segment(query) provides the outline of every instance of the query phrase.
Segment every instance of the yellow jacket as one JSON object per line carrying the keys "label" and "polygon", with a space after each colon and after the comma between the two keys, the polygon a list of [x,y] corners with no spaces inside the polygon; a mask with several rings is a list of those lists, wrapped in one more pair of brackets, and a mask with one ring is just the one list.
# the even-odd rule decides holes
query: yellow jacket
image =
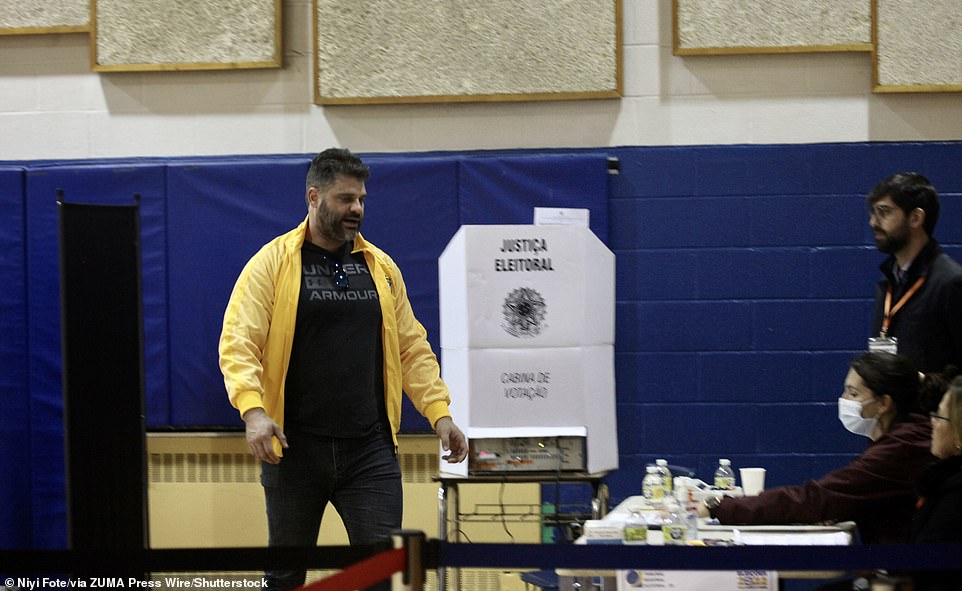
{"label": "yellow jacket", "polygon": [[[301,278],[301,250],[306,234],[306,220],[297,227],[266,244],[246,264],[235,285],[225,312],[219,347],[220,364],[230,402],[242,416],[248,410],[261,407],[283,430],[285,381],[292,348]],[[353,252],[362,252],[375,284],[381,306],[385,405],[395,444],[400,422],[402,388],[418,410],[433,425],[442,417],[449,416],[450,393],[441,378],[437,359],[426,339],[426,331],[413,314],[400,270],[388,255],[358,235],[354,242]],[[275,453],[281,454],[280,443],[274,438]]]}

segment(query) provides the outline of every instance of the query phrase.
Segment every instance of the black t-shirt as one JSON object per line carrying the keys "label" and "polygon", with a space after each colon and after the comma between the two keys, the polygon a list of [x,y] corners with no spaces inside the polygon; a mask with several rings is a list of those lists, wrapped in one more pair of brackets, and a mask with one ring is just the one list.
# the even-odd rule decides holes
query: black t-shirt
{"label": "black t-shirt", "polygon": [[377,291],[362,253],[350,254],[350,242],[337,253],[328,252],[306,241],[302,248],[302,273],[293,344],[285,385],[285,429],[332,437],[357,437],[366,435],[387,425],[383,391],[383,355],[381,329],[382,319]]}

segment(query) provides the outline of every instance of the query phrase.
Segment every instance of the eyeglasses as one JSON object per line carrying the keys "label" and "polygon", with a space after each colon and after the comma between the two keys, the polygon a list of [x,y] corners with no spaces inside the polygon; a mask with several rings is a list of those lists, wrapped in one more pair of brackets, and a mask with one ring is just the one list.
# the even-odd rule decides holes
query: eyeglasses
{"label": "eyeglasses", "polygon": [[928,415],[931,421],[940,420],[948,422],[950,422],[950,418],[948,417],[942,416],[934,412],[929,412]]}
{"label": "eyeglasses", "polygon": [[875,205],[868,208],[868,213],[869,219],[875,218],[881,220],[886,219],[898,208],[883,204],[881,205]]}
{"label": "eyeglasses", "polygon": [[348,276],[344,270],[340,261],[331,259],[325,255],[323,258],[323,262],[328,269],[334,281],[335,286],[343,290],[347,290],[350,286]]}

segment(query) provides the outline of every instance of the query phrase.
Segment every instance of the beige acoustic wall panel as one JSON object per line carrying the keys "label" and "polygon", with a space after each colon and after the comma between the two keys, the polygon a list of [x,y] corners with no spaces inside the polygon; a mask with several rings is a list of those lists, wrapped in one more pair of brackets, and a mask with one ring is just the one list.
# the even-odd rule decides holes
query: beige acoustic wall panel
{"label": "beige acoustic wall panel", "polygon": [[844,51],[869,51],[871,47],[870,0],[673,0],[673,42],[675,55]]}
{"label": "beige acoustic wall panel", "polygon": [[873,35],[875,40],[874,65],[875,91],[880,92],[917,92],[962,91],[962,2],[958,0],[873,0]]}
{"label": "beige acoustic wall panel", "polygon": [[90,8],[88,0],[0,0],[0,35],[11,34],[31,34],[54,33],[85,32],[89,30],[90,18]]}
{"label": "beige acoustic wall panel", "polygon": [[91,0],[93,35],[92,52],[94,71],[196,70],[281,67],[282,63],[281,42],[281,0],[168,0],[161,2],[154,0]]}
{"label": "beige acoustic wall panel", "polygon": [[613,98],[621,95],[621,49],[620,0],[364,0],[314,0],[316,64],[315,79],[315,101],[319,104],[346,104],[424,102],[513,101],[587,98]]}

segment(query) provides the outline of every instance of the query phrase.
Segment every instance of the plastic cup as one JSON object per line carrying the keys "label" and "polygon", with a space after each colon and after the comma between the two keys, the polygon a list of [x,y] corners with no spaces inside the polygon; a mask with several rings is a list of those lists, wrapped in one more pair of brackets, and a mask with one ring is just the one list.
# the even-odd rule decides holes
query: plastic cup
{"label": "plastic cup", "polygon": [[764,490],[766,468],[754,467],[747,468],[739,468],[742,487],[744,495],[749,496],[755,496]]}

